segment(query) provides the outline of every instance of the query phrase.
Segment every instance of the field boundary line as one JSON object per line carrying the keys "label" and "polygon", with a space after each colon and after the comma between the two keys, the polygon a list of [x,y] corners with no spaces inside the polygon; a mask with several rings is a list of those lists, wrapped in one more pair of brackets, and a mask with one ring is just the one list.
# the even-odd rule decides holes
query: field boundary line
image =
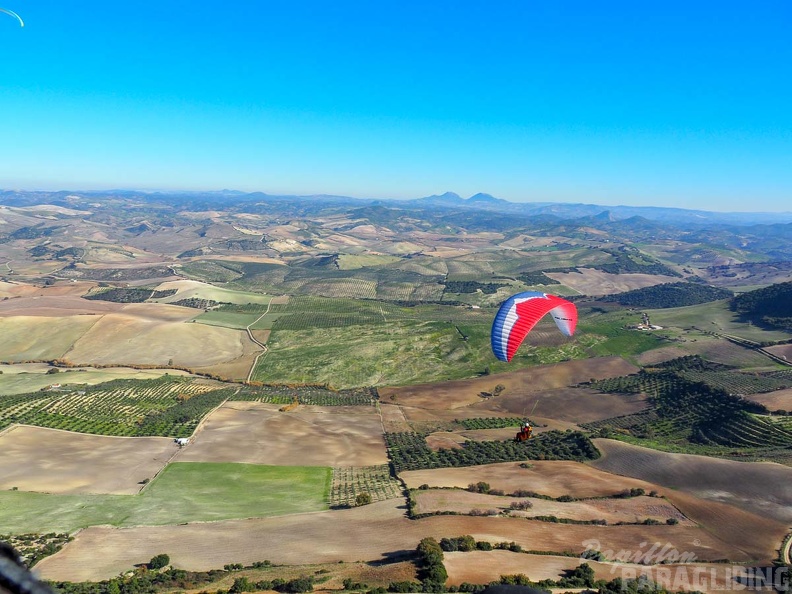
{"label": "field boundary line", "polygon": [[265,344],[257,340],[252,334],[251,327],[268,314],[272,303],[272,299],[268,302],[266,311],[253,322],[246,327],[246,331],[251,341],[260,346],[262,350],[255,358],[252,364],[245,382],[250,383],[251,379],[259,360],[262,355],[267,353],[269,349]]}
{"label": "field boundary line", "polygon": [[15,428],[22,425],[19,425],[21,424],[15,422],[4,428],[4,429],[0,430],[0,437],[8,433]]}
{"label": "field boundary line", "polygon": [[[166,439],[170,440],[175,438],[167,436],[127,436],[111,435],[92,433],[88,433],[77,431],[26,424],[27,423],[16,423],[11,427],[27,427],[51,431],[55,431],[72,434],[106,438],[121,439]],[[10,427],[0,432],[1,436]]]}

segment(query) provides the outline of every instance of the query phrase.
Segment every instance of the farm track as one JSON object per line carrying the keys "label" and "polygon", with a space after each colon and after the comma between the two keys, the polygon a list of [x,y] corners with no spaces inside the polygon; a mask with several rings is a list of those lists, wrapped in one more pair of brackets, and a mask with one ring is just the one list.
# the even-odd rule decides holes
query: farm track
{"label": "farm track", "polygon": [[253,322],[246,327],[246,331],[250,340],[261,347],[262,351],[255,358],[248,373],[245,383],[249,383],[256,368],[260,357],[268,352],[268,347],[256,339],[252,334],[251,327],[268,314],[272,303],[272,299],[267,305],[266,311]]}

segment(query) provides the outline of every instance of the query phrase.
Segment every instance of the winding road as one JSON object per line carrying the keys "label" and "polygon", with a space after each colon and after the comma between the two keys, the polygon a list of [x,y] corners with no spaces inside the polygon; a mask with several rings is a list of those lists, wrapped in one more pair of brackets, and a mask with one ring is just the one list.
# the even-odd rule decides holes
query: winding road
{"label": "winding road", "polygon": [[268,352],[268,348],[266,345],[255,338],[252,333],[251,328],[254,325],[270,312],[269,311],[272,301],[271,299],[267,306],[266,311],[253,322],[246,327],[247,333],[251,341],[260,346],[262,350],[256,357],[249,371],[246,381],[248,383],[250,382],[254,371],[261,356],[266,354]]}

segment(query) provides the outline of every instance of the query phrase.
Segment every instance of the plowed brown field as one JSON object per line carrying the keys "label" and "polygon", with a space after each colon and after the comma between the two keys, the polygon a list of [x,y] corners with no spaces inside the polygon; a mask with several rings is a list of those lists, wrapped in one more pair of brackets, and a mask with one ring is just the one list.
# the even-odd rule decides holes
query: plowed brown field
{"label": "plowed brown field", "polygon": [[159,437],[127,438],[89,435],[36,427],[16,426],[0,435],[0,490],[17,487],[21,490],[55,493],[83,493],[136,494],[141,488],[140,481],[153,477],[176,451],[177,447],[172,439]]}
{"label": "plowed brown field", "polygon": [[650,518],[663,522],[670,518],[675,518],[681,523],[693,524],[678,510],[663,499],[645,496],[622,499],[591,499],[582,501],[562,502],[527,497],[517,498],[484,494],[457,489],[432,489],[416,491],[416,512],[420,514],[444,511],[451,511],[468,515],[472,509],[507,511],[512,502],[531,501],[532,508],[522,511],[512,511],[510,515],[529,518],[537,516],[555,516],[559,518],[588,521],[603,519],[612,525],[619,522],[638,523]]}
{"label": "plowed brown field", "polygon": [[280,406],[253,402],[228,402],[208,417],[196,439],[179,454],[178,461],[205,462],[235,462],[276,465],[335,466],[368,466],[388,463],[379,415],[373,406],[335,407],[301,406],[289,412],[279,412]]}
{"label": "plowed brown field", "polygon": [[578,462],[564,461],[532,461],[529,468],[521,468],[519,463],[510,462],[471,467],[449,468],[409,471],[400,474],[409,488],[416,488],[424,483],[432,487],[451,487],[466,488],[469,484],[481,481],[489,483],[492,489],[501,489],[507,494],[519,489],[556,497],[567,495],[577,498],[609,496],[629,488],[644,488],[647,493],[653,489],[659,489],[656,485],[640,480],[617,476]]}

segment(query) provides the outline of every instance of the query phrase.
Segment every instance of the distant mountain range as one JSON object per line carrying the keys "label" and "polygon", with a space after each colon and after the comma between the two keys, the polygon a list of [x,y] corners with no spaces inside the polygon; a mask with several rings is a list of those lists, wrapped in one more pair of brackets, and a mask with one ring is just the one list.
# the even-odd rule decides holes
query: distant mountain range
{"label": "distant mountain range", "polygon": [[680,226],[711,226],[716,225],[743,226],[792,223],[792,212],[717,212],[655,206],[609,206],[579,203],[535,202],[515,203],[484,193],[478,193],[466,199],[453,192],[413,199],[371,199],[322,194],[314,195],[282,195],[259,192],[248,193],[225,189],[217,191],[193,191],[149,192],[130,190],[84,191],[70,191],[52,192],[0,190],[0,204],[14,205],[41,204],[43,200],[56,204],[65,203],[67,198],[74,195],[102,197],[137,198],[147,201],[160,201],[168,203],[201,203],[209,207],[213,204],[231,205],[235,203],[268,202],[311,202],[340,207],[382,206],[400,209],[451,209],[478,210],[531,217],[550,216],[568,220],[592,218],[596,221],[623,221],[637,218]]}

